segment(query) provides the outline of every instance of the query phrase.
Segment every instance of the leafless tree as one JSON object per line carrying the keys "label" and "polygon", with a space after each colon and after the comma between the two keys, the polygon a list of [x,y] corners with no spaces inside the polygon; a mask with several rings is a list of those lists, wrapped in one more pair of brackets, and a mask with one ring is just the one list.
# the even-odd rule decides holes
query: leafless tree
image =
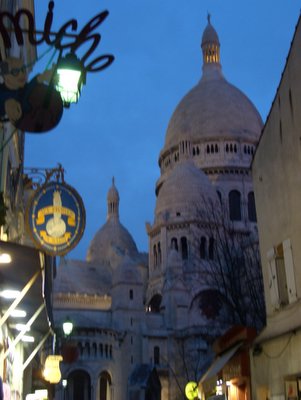
{"label": "leafless tree", "polygon": [[[261,268],[258,237],[256,230],[251,230],[248,225],[242,222],[238,224],[230,220],[227,208],[220,202],[216,203],[210,200],[203,200],[201,207],[197,208],[198,221],[200,221],[194,235],[193,245],[195,254],[194,262],[200,265],[204,273],[202,277],[203,283],[212,289],[214,296],[210,296],[214,302],[219,304],[220,309],[224,308],[224,312],[219,317],[226,318],[230,326],[236,324],[255,327],[258,331],[264,326],[266,317],[265,313],[264,292]],[[202,254],[204,236],[210,244],[211,248]],[[208,298],[203,300],[208,302]]]}

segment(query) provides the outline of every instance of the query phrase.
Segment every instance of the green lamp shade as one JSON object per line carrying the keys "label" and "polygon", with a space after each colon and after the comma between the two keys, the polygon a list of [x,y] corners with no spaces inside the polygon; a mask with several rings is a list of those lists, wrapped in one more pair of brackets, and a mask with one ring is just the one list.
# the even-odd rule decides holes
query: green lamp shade
{"label": "green lamp shade", "polygon": [[71,53],[64,57],[60,59],[57,66],[55,82],[56,82],[56,90],[59,91],[64,105],[65,107],[69,107],[71,103],[75,103],[78,101],[82,87],[85,82],[85,72],[81,63],[74,54]]}

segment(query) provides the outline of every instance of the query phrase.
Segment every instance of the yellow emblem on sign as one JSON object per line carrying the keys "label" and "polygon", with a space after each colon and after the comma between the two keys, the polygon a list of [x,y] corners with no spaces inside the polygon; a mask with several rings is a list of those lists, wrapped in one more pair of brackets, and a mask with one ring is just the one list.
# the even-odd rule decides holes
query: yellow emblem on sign
{"label": "yellow emblem on sign", "polygon": [[64,183],[52,182],[44,186],[34,195],[27,212],[27,218],[28,222],[27,226],[34,241],[46,252],[52,255],[64,255],[74,247],[82,236],[85,225],[85,210],[81,199],[77,192],[72,188]]}

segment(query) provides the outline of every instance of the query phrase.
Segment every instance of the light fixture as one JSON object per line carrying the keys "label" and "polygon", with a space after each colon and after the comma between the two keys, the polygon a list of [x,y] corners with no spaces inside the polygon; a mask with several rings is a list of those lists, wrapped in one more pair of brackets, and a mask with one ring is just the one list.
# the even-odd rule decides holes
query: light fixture
{"label": "light fixture", "polygon": [[86,74],[85,70],[81,62],[74,53],[68,53],[65,57],[59,58],[58,63],[56,69],[56,74],[54,78],[55,87],[58,92],[60,92],[64,107],[69,107],[71,103],[75,103],[78,101],[83,84],[85,84]]}
{"label": "light fixture", "polygon": [[73,329],[73,324],[69,318],[68,316],[66,320],[62,325],[64,334],[67,336],[69,336],[71,333]]}
{"label": "light fixture", "polygon": [[25,326],[27,325],[25,324],[23,324],[19,323],[15,325],[15,329],[19,331],[21,331],[25,329],[25,327],[27,332],[30,331],[30,328]]}
{"label": "light fixture", "polygon": [[27,314],[25,310],[19,309],[15,309],[11,311],[10,316],[13,317],[18,317],[22,318],[26,317]]}
{"label": "light fixture", "polygon": [[5,299],[16,299],[20,293],[20,291],[19,290],[5,289],[0,292],[0,297],[4,298]]}
{"label": "light fixture", "polygon": [[62,381],[62,385],[65,389],[67,386],[67,379],[63,379]]}
{"label": "light fixture", "polygon": [[5,253],[1,253],[0,256],[0,264],[6,264],[11,263],[12,259],[10,255],[11,254]]}
{"label": "light fixture", "polygon": [[35,340],[36,339],[32,336],[28,335],[23,335],[21,340],[24,342],[31,343],[33,343]]}

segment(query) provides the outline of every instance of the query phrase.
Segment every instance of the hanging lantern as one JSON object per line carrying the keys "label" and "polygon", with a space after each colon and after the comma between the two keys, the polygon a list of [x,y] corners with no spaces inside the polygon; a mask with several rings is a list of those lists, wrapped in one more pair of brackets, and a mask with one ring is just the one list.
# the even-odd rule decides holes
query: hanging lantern
{"label": "hanging lantern", "polygon": [[83,66],[81,62],[74,53],[70,53],[65,56],[59,59],[56,70],[56,75],[54,79],[55,85],[56,90],[60,93],[63,103],[64,107],[69,107],[71,103],[76,103],[79,98],[83,84],[85,84],[86,74]]}
{"label": "hanging lantern", "polygon": [[50,355],[46,358],[44,372],[43,374],[45,379],[46,380],[51,383],[57,383],[61,380],[61,375],[59,363],[64,359],[61,355]]}
{"label": "hanging lantern", "polygon": [[71,320],[70,320],[68,316],[66,320],[67,321],[64,321],[62,325],[64,334],[66,335],[64,336],[69,336],[72,332],[73,328],[73,324]]}

